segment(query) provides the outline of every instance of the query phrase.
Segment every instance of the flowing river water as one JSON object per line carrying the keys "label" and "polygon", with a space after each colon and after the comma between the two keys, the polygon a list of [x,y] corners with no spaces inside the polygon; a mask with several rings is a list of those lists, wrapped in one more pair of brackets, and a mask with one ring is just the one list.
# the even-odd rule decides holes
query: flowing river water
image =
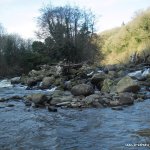
{"label": "flowing river water", "polygon": [[[58,112],[50,112],[46,109],[38,108],[27,107],[21,100],[17,101],[13,100],[5,102],[0,102],[0,150],[124,150],[128,149],[137,150],[145,150],[150,149],[150,98],[142,102],[137,103],[132,106],[126,107],[122,110],[118,111],[110,108],[99,108],[95,109],[93,108],[80,110],[76,109],[58,109]],[[15,95],[22,96],[32,92],[49,92],[47,91],[36,91],[25,90],[25,87],[18,85],[14,87],[6,80],[0,81],[0,97],[9,97]]]}

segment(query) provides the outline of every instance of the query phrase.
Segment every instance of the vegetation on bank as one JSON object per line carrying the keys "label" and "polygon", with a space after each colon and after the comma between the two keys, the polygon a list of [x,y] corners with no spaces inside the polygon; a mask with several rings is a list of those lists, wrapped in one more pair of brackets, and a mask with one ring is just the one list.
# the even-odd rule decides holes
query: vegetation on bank
{"label": "vegetation on bank", "polygon": [[22,39],[19,35],[15,34],[8,34],[2,25],[0,25],[0,76],[10,76],[19,75],[25,73],[39,65],[46,64],[57,63],[64,60],[68,63],[75,63],[88,62],[92,64],[101,62],[104,57],[103,63],[106,64],[125,63],[129,61],[131,55],[136,52],[142,55],[140,56],[150,54],[150,8],[144,11],[140,11],[134,16],[132,21],[126,24],[123,23],[121,27],[116,28],[103,32],[99,35],[96,34],[95,25],[95,16],[91,11],[87,10],[83,10],[77,7],[66,6],[62,7],[57,7],[49,6],[41,9],[41,15],[37,18],[38,30],[36,33],[38,37],[42,39],[42,41],[38,41],[26,40]]}
{"label": "vegetation on bank", "polygon": [[95,32],[95,19],[94,15],[91,11],[87,10],[83,10],[77,7],[66,6],[62,7],[57,7],[49,6],[41,9],[41,14],[38,19],[37,22],[39,29],[36,33],[38,37],[40,37],[43,42],[39,41],[23,40],[19,35],[11,34],[7,34],[2,26],[0,26],[0,76],[8,75],[19,74],[27,72],[36,66],[41,64],[45,64],[56,63],[60,61],[64,61],[71,63],[78,63],[88,61],[91,63],[95,63],[95,61],[99,60],[102,56],[98,42],[99,38]]}
{"label": "vegetation on bank", "polygon": [[150,8],[144,11],[138,11],[130,22],[126,24],[123,23],[121,27],[116,28],[106,31],[105,31],[100,34],[102,40],[101,46],[102,44],[102,50],[105,55],[106,56],[104,61],[102,61],[106,64],[110,64],[121,63],[119,62],[125,63],[129,61],[131,55],[135,52],[139,53],[139,55],[143,55],[145,52],[145,55],[149,53],[150,55]]}
{"label": "vegetation on bank", "polygon": [[10,76],[19,75],[23,73],[27,72],[33,68],[37,65],[41,63],[43,63],[43,56],[37,52],[34,52],[32,48],[32,41],[30,40],[26,40],[22,39],[19,35],[15,34],[7,34],[2,26],[0,26],[0,77],[6,76]]}

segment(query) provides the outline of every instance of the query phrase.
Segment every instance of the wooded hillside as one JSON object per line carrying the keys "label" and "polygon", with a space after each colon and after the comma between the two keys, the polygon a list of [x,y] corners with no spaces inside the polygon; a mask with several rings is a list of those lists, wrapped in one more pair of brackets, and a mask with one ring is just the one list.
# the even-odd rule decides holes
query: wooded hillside
{"label": "wooded hillside", "polygon": [[143,55],[143,50],[146,54],[149,53],[150,53],[150,8],[148,9],[143,11],[139,11],[136,13],[135,14],[133,18],[129,23],[125,24],[124,23],[120,26],[122,27],[115,28],[107,31],[102,32],[100,35],[103,40],[102,43],[102,50],[106,57],[104,61],[105,64],[113,64],[123,62],[123,63],[129,61],[130,55],[131,55],[135,52],[139,53],[139,55]]}

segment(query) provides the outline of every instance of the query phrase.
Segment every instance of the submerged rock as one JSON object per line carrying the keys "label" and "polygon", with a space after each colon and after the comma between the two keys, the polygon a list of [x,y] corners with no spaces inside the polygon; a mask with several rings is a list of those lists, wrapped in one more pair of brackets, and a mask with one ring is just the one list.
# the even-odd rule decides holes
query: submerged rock
{"label": "submerged rock", "polygon": [[48,106],[48,111],[51,112],[57,112],[57,108],[53,106]]}
{"label": "submerged rock", "polygon": [[115,106],[117,107],[113,107],[110,109],[115,110],[123,110],[123,107],[121,106]]}
{"label": "submerged rock", "polygon": [[136,133],[141,136],[150,137],[150,129],[143,129],[136,132]]}
{"label": "submerged rock", "polygon": [[4,102],[8,100],[9,99],[3,98],[0,97],[0,102]]}

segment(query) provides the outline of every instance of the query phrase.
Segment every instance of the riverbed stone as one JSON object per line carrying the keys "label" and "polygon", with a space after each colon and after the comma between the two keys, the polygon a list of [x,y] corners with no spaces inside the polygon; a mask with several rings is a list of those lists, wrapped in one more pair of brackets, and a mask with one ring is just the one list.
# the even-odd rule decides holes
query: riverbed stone
{"label": "riverbed stone", "polygon": [[52,106],[48,106],[48,111],[51,112],[57,112],[58,111],[56,107]]}
{"label": "riverbed stone", "polygon": [[55,78],[52,76],[50,77],[44,77],[42,81],[41,88],[44,89],[50,88],[51,85],[55,82]]}
{"label": "riverbed stone", "polygon": [[33,69],[34,70],[32,70],[27,74],[31,77],[35,77],[39,75],[39,71],[37,71]]}
{"label": "riverbed stone", "polygon": [[19,84],[20,83],[20,79],[22,78],[19,77],[15,77],[11,79],[11,84]]}
{"label": "riverbed stone", "polygon": [[86,97],[82,100],[85,104],[89,105],[94,101],[98,100],[100,97],[101,96],[97,94],[93,94],[91,95],[90,95]]}
{"label": "riverbed stone", "polygon": [[119,96],[119,105],[132,105],[134,103],[134,99],[131,93],[120,93]]}
{"label": "riverbed stone", "polygon": [[65,103],[69,103],[72,102],[73,98],[74,99],[72,95],[70,96],[65,96],[57,97],[53,97],[50,103],[52,105],[56,105],[59,104],[57,105],[61,104],[60,105],[64,103],[65,101]]}
{"label": "riverbed stone", "polygon": [[59,105],[63,104],[62,105],[66,103],[66,104],[69,103],[70,103],[75,99],[71,93],[72,92],[67,91],[55,90],[57,91],[53,91],[55,92],[53,93],[51,98],[53,99],[50,101],[51,106],[52,105],[56,105],[59,104],[57,105],[61,104]]}
{"label": "riverbed stone", "polygon": [[94,94],[90,95],[86,97],[81,101],[84,102],[84,105],[90,107],[88,106],[95,107],[103,107],[101,103],[99,102],[100,96],[99,94]]}
{"label": "riverbed stone", "polygon": [[74,96],[78,96],[82,95],[86,96],[90,95],[94,93],[94,90],[92,86],[91,85],[83,84],[79,84],[77,85],[72,87],[71,92]]}
{"label": "riverbed stone", "polygon": [[113,110],[117,110],[118,111],[123,110],[123,107],[121,106],[118,106],[110,108]]}
{"label": "riverbed stone", "polygon": [[113,80],[109,79],[105,79],[103,82],[103,84],[101,90],[103,92],[110,92],[111,91],[111,87],[112,87],[114,83]]}
{"label": "riverbed stone", "polygon": [[128,92],[124,93],[120,93],[118,98],[114,100],[110,100],[109,105],[111,107],[121,106],[126,105],[130,105],[134,104],[134,99],[132,94],[130,93],[126,93]]}
{"label": "riverbed stone", "polygon": [[95,85],[100,84],[98,83],[103,82],[106,77],[106,76],[104,72],[99,72],[101,73],[97,73],[93,75],[91,79],[91,83]]}
{"label": "riverbed stone", "polygon": [[30,101],[31,101],[36,105],[44,105],[46,101],[47,103],[48,99],[46,95],[41,93],[36,93],[34,94],[29,95],[25,98]]}
{"label": "riverbed stone", "polygon": [[0,96],[0,102],[4,102],[8,100],[5,98],[1,98]]}

